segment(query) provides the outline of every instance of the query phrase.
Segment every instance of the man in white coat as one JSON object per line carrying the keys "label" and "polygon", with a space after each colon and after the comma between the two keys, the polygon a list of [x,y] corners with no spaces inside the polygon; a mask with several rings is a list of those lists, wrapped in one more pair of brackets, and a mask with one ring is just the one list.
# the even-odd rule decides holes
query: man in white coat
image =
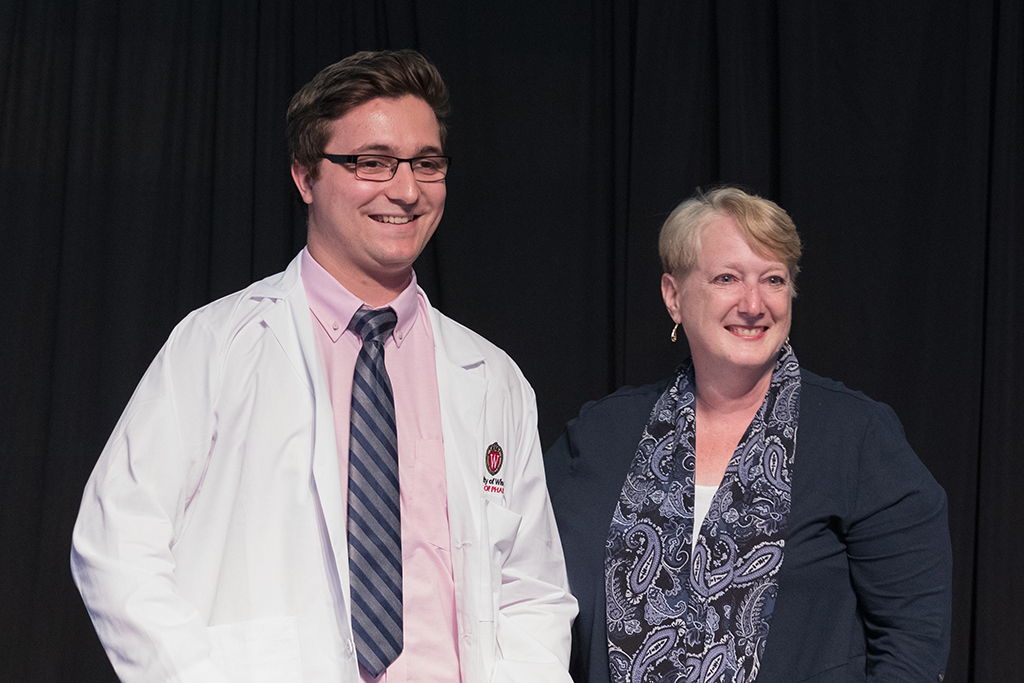
{"label": "man in white coat", "polygon": [[[544,481],[533,392],[515,364],[495,346],[433,309],[417,285],[412,266],[443,216],[448,159],[443,152],[448,91],[433,65],[413,51],[359,53],[325,69],[294,96],[287,115],[293,179],[308,209],[308,244],[284,271],[191,313],[177,326],[145,375],[118,423],[86,487],[73,538],[72,571],[100,638],[121,681],[195,683],[410,681],[567,681],[571,621],[576,613]],[[398,468],[394,507],[401,510],[396,620],[378,634],[397,626],[397,647],[375,660],[363,635],[382,615],[352,584],[378,589],[388,572],[376,562],[350,564],[351,522],[352,489],[359,487],[356,414],[366,397],[354,398],[368,333],[355,322],[369,309],[385,309],[394,330],[386,336],[374,404],[392,403]]]}

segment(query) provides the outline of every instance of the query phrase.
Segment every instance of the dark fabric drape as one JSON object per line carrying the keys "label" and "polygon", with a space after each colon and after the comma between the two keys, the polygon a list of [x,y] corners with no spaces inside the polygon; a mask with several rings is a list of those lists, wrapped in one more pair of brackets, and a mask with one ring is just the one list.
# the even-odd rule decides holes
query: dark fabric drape
{"label": "dark fabric drape", "polygon": [[657,231],[668,212],[699,185],[734,181],[777,201],[791,213],[806,243],[791,340],[804,365],[894,406],[910,442],[948,493],[955,560],[954,625],[947,681],[1015,680],[1024,666],[1021,567],[1024,538],[1014,511],[1024,480],[1024,277],[1024,10],[1019,0],[826,3],[730,0],[546,2],[267,0],[9,0],[0,6],[0,265],[12,289],[3,298],[0,365],[0,681],[115,681],[69,575],[70,534],[85,481],[132,390],[173,325],[190,310],[283,267],[305,241],[304,217],[289,178],[283,134],[284,111],[291,94],[325,65],[359,49],[418,47],[437,63],[453,91],[448,211],[416,268],[433,303],[509,351],[537,389],[543,442],[550,445],[581,404],[626,383],[641,384],[666,376],[685,356],[685,343],[672,345],[658,286]]}
{"label": "dark fabric drape", "polygon": [[955,606],[963,610],[970,605],[970,620],[964,611],[961,620],[971,624],[969,670],[977,681],[1009,679],[1024,669],[1024,653],[1013,633],[1022,630],[1022,591],[1015,580],[1024,564],[1024,545],[1015,512],[1024,475],[1024,359],[1020,340],[1024,334],[1024,127],[1024,16],[1019,3],[1000,3],[995,9],[992,25],[989,99],[991,108],[988,126],[985,239],[985,274],[983,279],[980,420],[977,456],[977,507],[961,509],[977,530],[973,549],[964,542],[964,537],[953,537],[963,551],[958,563],[960,586],[971,585],[970,599],[963,592]]}

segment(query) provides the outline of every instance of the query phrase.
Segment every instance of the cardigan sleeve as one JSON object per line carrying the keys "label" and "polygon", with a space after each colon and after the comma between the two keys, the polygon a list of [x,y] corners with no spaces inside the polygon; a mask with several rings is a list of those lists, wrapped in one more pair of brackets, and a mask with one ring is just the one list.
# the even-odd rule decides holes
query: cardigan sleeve
{"label": "cardigan sleeve", "polygon": [[857,487],[844,531],[851,578],[864,623],[866,642],[866,681],[941,681],[948,653],[951,606],[951,553],[945,493],[912,451],[895,414],[884,404],[876,404],[878,411],[866,425],[859,451]]}
{"label": "cardigan sleeve", "polygon": [[570,587],[579,602],[579,616],[573,623],[570,673],[577,683],[606,683],[610,678],[605,613],[604,556],[612,513],[617,502],[643,430],[655,403],[667,385],[667,379],[659,384],[636,388],[627,386],[601,400],[583,405],[578,418],[568,422],[564,435],[544,454],[548,485],[565,555]]}

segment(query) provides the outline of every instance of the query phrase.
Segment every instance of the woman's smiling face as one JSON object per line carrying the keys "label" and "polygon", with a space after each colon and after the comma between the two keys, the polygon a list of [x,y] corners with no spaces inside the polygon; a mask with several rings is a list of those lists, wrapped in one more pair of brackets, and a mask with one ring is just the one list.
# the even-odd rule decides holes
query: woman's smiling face
{"label": "woman's smiling face", "polygon": [[747,245],[732,216],[720,216],[711,220],[702,230],[696,266],[681,281],[666,272],[662,279],[662,292],[669,313],[684,329],[695,364],[708,370],[749,369],[760,368],[764,373],[771,374],[779,350],[790,333],[792,296],[787,267],[780,261],[758,255]]}

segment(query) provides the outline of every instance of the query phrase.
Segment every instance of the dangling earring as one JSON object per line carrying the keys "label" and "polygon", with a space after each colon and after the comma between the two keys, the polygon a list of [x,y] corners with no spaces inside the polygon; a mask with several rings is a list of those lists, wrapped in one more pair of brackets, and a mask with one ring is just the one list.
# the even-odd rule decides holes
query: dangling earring
{"label": "dangling earring", "polygon": [[677,340],[677,329],[680,323],[676,323],[673,328],[670,337],[672,342],[675,343]]}

